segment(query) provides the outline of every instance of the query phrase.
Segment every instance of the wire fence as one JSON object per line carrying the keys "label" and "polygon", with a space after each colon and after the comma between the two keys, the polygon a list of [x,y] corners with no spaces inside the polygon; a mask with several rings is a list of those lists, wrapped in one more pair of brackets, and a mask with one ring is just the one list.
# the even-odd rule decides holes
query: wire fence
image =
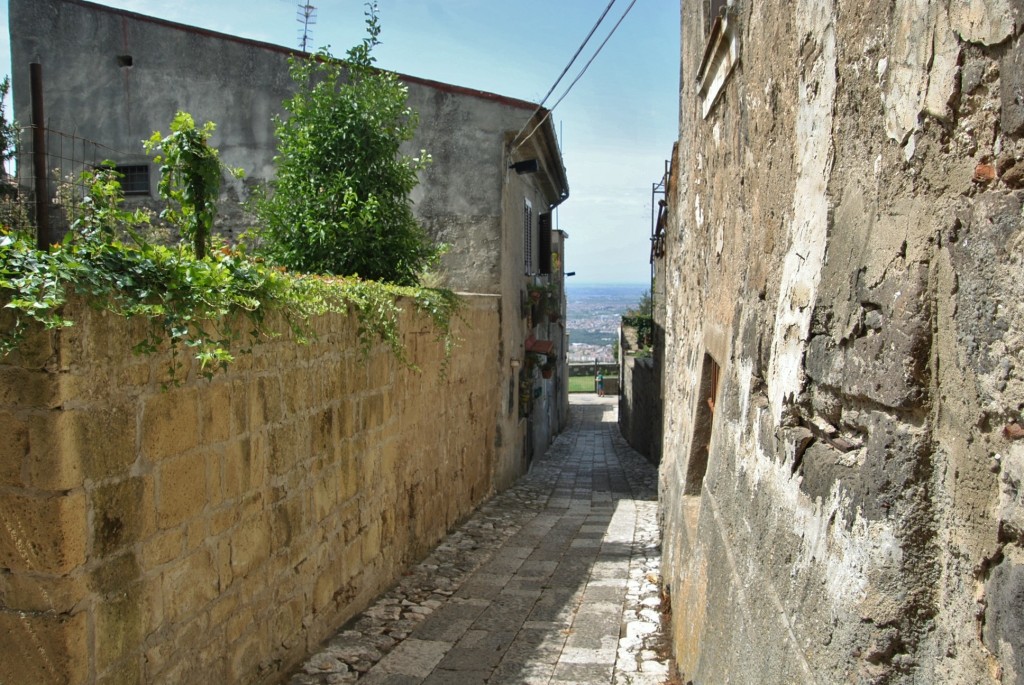
{"label": "wire fence", "polygon": [[[34,125],[21,128],[13,170],[5,170],[0,181],[0,223],[6,227],[29,229],[43,225],[48,227],[48,242],[59,242],[75,222],[88,189],[83,179],[84,172],[98,168],[106,161],[138,157],[138,153],[126,153],[80,136],[45,128],[45,174],[40,183],[36,176],[34,161],[36,153]],[[41,222],[39,212],[45,212],[45,220]],[[120,172],[134,167],[119,168]],[[148,173],[145,182],[148,187]]]}

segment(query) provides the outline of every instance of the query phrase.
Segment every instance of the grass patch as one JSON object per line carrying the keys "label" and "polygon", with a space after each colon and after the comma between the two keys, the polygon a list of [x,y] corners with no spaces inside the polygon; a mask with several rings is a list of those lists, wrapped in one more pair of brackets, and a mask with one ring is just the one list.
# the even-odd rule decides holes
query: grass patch
{"label": "grass patch", "polygon": [[[595,379],[591,376],[571,376],[568,380],[568,392],[573,393],[592,393],[596,392],[595,387]],[[605,376],[606,381],[614,377]]]}

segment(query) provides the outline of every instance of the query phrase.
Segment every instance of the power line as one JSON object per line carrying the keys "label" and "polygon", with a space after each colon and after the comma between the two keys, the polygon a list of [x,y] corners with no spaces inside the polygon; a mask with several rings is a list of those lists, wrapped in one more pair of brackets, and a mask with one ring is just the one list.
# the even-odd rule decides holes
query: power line
{"label": "power line", "polygon": [[625,18],[635,4],[637,0],[632,1],[611,31],[588,62],[562,95],[550,109],[552,110],[558,106],[585,73],[589,67]]}
{"label": "power line", "polygon": [[[626,17],[636,3],[636,0],[632,0],[629,5],[601,44],[576,77],[557,101],[549,109],[545,115],[523,140],[514,147],[514,150],[522,146],[550,116],[552,111],[562,102],[576,84],[582,77]],[[542,108],[538,107],[531,115],[526,124],[513,139],[513,143],[527,126],[530,119]]]}
{"label": "power line", "polygon": [[544,97],[519,131],[513,139],[514,142],[528,125],[530,120],[542,109],[544,104],[564,77],[581,53],[609,12],[616,0],[610,0],[610,1],[586,37],[580,45],[570,60]]}
{"label": "power line", "polygon": [[541,101],[539,106],[542,106],[564,77],[603,21],[614,4],[616,0],[610,0],[610,1],[586,37],[559,76]]}

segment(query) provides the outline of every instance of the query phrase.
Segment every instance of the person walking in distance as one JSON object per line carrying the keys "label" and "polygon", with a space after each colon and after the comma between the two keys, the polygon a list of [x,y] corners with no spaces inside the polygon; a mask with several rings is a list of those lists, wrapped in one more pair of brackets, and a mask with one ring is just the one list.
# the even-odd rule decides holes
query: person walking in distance
{"label": "person walking in distance", "polygon": [[598,396],[605,396],[604,387],[604,379],[602,371],[598,370],[595,381],[596,389]]}

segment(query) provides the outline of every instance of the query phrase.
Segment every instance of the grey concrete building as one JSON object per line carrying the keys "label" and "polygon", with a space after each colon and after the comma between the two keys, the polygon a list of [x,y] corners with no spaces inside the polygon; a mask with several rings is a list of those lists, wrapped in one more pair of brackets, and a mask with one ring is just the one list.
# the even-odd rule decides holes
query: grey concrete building
{"label": "grey concrete building", "polygon": [[[131,173],[130,202],[152,202],[159,173],[140,145],[155,130],[165,131],[176,110],[190,111],[198,124],[214,120],[218,128],[212,141],[226,164],[244,168],[245,180],[225,180],[217,229],[230,237],[251,225],[241,206],[254,186],[272,179],[275,139],[272,118],[293,90],[286,60],[297,51],[76,0],[11,0],[9,5],[14,115],[21,123],[30,121],[29,63],[42,63],[51,166],[67,176],[86,163],[109,158]],[[526,302],[527,285],[557,283],[561,294],[561,272],[550,269],[551,209],[568,198],[568,183],[552,123],[534,103],[400,74],[409,92],[408,104],[420,114],[419,130],[406,152],[428,151],[433,158],[412,198],[417,217],[435,238],[452,246],[444,261],[449,286],[460,291],[491,294],[502,298],[502,337],[492,352],[502,369],[504,410],[498,420],[504,456],[496,481],[506,485],[523,470],[534,452],[545,447],[562,424],[555,392],[565,393],[564,384],[542,378],[538,370],[527,363],[526,339],[555,340],[554,354],[564,360],[564,325],[532,320]],[[518,401],[526,394],[537,401],[525,412]],[[523,128],[537,132],[526,140],[511,140]],[[532,412],[538,407],[548,408],[543,420]]]}
{"label": "grey concrete building", "polygon": [[661,473],[666,585],[672,600],[675,649],[684,683],[1024,683],[1024,512],[1021,486],[1024,469],[1024,330],[1022,202],[1024,198],[1023,5],[1009,0],[966,2],[797,0],[682,2],[679,176],[667,234],[665,424]]}

